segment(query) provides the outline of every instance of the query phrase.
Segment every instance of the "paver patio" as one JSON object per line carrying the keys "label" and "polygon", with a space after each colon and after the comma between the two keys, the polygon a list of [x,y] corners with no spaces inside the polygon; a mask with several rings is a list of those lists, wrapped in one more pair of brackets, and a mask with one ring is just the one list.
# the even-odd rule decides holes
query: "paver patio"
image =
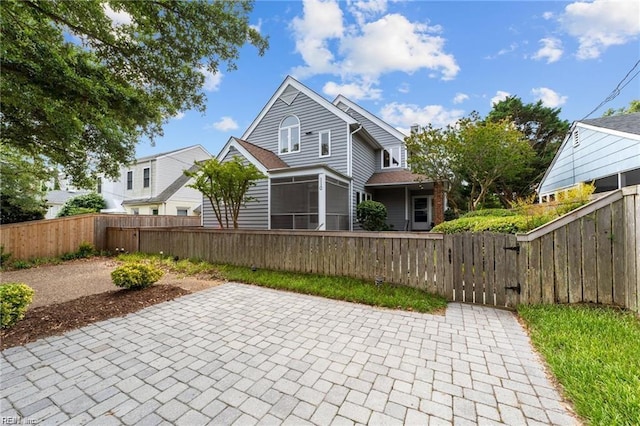
{"label": "paver patio", "polygon": [[126,316],[97,323],[72,332],[3,351],[0,360],[1,375],[0,411],[3,419],[44,424],[176,424],[180,425],[229,424],[417,424],[550,424],[569,425],[577,422],[565,409],[555,388],[550,384],[526,334],[511,312],[469,305],[450,304],[444,316],[387,310],[239,284],[228,283]]}

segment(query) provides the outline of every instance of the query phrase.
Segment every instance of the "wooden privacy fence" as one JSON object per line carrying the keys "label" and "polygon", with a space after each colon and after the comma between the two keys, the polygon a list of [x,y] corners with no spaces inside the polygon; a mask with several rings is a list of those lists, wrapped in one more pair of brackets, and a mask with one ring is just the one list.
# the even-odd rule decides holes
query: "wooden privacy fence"
{"label": "wooden privacy fence", "polygon": [[126,250],[202,259],[212,262],[327,275],[344,275],[373,281],[381,279],[387,282],[419,288],[444,296],[449,300],[511,308],[521,303],[568,303],[591,302],[617,305],[639,311],[639,284],[640,199],[638,186],[614,192],[528,234],[518,235],[483,233],[450,235],[389,232],[377,233],[350,232],[216,230],[212,229],[108,228],[109,249],[122,248]]}
{"label": "wooden privacy fence", "polygon": [[106,231],[107,227],[122,226],[130,227],[179,226],[191,227],[200,225],[200,217],[169,216],[120,215],[104,214],[90,214],[47,220],[34,221],[0,226],[0,243],[6,253],[11,253],[11,260],[23,260],[38,257],[53,257],[78,250],[79,245],[85,242],[93,244],[96,249],[101,250],[107,249],[107,238]]}

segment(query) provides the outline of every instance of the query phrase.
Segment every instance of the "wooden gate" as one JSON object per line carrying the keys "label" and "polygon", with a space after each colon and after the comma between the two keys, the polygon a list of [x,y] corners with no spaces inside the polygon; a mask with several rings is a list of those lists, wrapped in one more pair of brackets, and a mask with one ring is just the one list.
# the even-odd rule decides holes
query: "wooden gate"
{"label": "wooden gate", "polygon": [[509,308],[513,309],[518,305],[521,288],[518,275],[519,249],[515,235],[487,233],[466,233],[460,234],[445,235],[446,269],[445,275],[449,277],[453,294],[447,297],[454,301]]}

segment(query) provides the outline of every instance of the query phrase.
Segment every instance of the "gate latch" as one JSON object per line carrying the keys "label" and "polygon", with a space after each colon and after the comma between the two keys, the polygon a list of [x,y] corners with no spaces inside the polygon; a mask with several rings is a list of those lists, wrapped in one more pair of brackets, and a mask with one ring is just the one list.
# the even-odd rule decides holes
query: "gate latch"
{"label": "gate latch", "polygon": [[517,294],[521,294],[521,286],[519,282],[518,282],[516,286],[506,286],[505,289],[508,290],[513,290],[517,292]]}
{"label": "gate latch", "polygon": [[512,246],[504,247],[504,250],[510,250],[514,251],[518,254],[520,254],[520,246],[518,245],[514,246]]}

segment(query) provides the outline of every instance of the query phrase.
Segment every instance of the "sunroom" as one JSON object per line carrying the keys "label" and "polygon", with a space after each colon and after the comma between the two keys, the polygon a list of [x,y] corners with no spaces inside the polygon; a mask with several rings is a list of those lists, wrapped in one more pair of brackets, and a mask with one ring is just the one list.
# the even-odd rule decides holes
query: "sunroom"
{"label": "sunroom", "polygon": [[350,182],[349,178],[325,166],[305,166],[274,170],[270,170],[269,189],[269,229],[320,230],[349,230],[350,221],[349,198]]}

